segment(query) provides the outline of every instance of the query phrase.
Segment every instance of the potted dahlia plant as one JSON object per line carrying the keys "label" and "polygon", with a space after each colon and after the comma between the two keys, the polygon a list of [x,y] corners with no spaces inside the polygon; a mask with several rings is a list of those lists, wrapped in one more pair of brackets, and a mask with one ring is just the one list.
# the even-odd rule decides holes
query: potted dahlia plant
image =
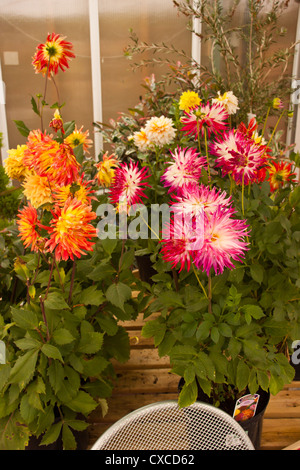
{"label": "potted dahlia plant", "polygon": [[[281,145],[276,129],[287,110],[279,99],[274,99],[270,105],[278,118],[274,128],[268,133],[266,123],[260,131],[256,118],[232,128],[230,116],[238,113],[238,100],[230,91],[203,101],[196,92],[187,90],[173,106],[179,112],[169,151],[164,148],[160,158],[160,186],[165,188],[162,201],[168,201],[169,217],[157,235],[151,256],[155,273],[152,277],[153,285],[147,284],[149,302],[144,314],[146,322],[142,333],[147,337],[153,337],[160,356],[169,355],[173,373],[182,378],[180,383],[179,406],[188,406],[198,399],[207,400],[233,414],[236,401],[249,393],[255,401],[259,397],[255,418],[243,421],[250,413],[241,413],[237,418],[249,433],[258,449],[261,430],[261,421],[250,431],[250,422],[262,415],[270,394],[275,394],[294,378],[294,370],[288,361],[292,342],[300,335],[299,308],[299,250],[298,246],[300,194],[294,171],[299,164],[299,155]],[[136,207],[152,202],[157,186],[149,184],[153,175],[150,159],[152,142],[149,138],[141,164],[122,162],[116,168],[108,196],[120,212],[120,200],[136,215]],[[148,139],[147,124],[132,136],[137,146],[140,138]],[[153,225],[144,216],[139,222],[147,222],[149,238],[154,233]],[[149,118],[149,128],[155,119]],[[284,154],[289,150],[291,160]]]}
{"label": "potted dahlia plant", "polygon": [[[108,124],[100,123],[94,123],[101,133],[105,142],[109,147],[110,151],[103,154],[97,168],[106,168],[106,177],[98,183],[109,193],[108,201],[117,206],[123,189],[127,185],[129,180],[134,184],[141,183],[140,188],[137,192],[132,191],[132,198],[129,194],[126,200],[128,212],[133,204],[145,203],[145,190],[147,194],[147,206],[156,204],[160,205],[166,202],[166,193],[161,182],[161,177],[164,171],[165,153],[170,148],[175,147],[176,131],[176,119],[173,119],[176,111],[173,107],[175,94],[166,90],[165,80],[157,81],[154,74],[144,79],[142,85],[146,91],[144,95],[137,104],[126,113],[121,113],[117,120],[111,119]],[[155,272],[150,258],[152,254],[158,238],[156,233],[152,230],[152,236],[138,237],[135,242],[135,260],[142,280],[152,283],[151,277]],[[114,177],[119,182],[111,188]],[[148,221],[142,220],[145,228]],[[131,217],[129,211],[127,217]]]}
{"label": "potted dahlia plant", "polygon": [[[1,297],[0,334],[2,359],[0,365],[0,449],[17,450],[39,445],[57,449],[85,448],[80,438],[88,426],[88,417],[99,405],[105,415],[107,408],[106,398],[111,394],[115,375],[111,358],[124,362],[129,358],[130,343],[127,333],[118,321],[134,318],[140,309],[141,298],[133,298],[131,290],[138,289],[138,281],[132,274],[133,253],[120,240],[100,240],[97,231],[97,207],[101,204],[100,185],[106,177],[106,169],[96,163],[89,155],[91,144],[88,133],[73,122],[64,122],[59,101],[53,105],[54,115],[47,127],[45,116],[46,94],[31,99],[33,110],[40,118],[40,127],[30,131],[22,121],[16,122],[27,142],[10,151],[5,163],[6,174],[12,180],[18,181],[21,194],[15,225],[5,228],[0,235],[1,269],[0,273]],[[55,83],[55,77],[59,69],[64,70],[69,67],[69,60],[74,57],[72,45],[60,34],[48,34],[46,42],[39,45],[33,59],[34,70],[43,75],[46,83]]]}

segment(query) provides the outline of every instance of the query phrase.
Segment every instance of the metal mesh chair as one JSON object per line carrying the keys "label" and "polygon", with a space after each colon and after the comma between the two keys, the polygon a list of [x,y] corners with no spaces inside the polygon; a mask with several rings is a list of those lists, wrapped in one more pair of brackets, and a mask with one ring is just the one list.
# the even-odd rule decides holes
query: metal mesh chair
{"label": "metal mesh chair", "polygon": [[211,405],[199,402],[185,408],[179,408],[177,401],[170,400],[151,404],[138,409],[122,418],[113,425],[96,441],[91,450],[254,450],[254,446],[241,426],[227,413]]}

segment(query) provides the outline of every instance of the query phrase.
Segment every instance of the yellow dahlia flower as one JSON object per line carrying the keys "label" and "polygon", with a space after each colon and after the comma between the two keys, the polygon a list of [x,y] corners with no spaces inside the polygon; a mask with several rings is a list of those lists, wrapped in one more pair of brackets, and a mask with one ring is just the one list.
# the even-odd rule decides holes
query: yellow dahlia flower
{"label": "yellow dahlia flower", "polygon": [[51,187],[48,178],[43,176],[39,176],[38,174],[32,174],[26,178],[23,184],[24,189],[23,193],[30,202],[32,206],[36,209],[43,205],[48,204],[53,204],[53,199],[52,192],[54,188]]}
{"label": "yellow dahlia flower", "polygon": [[18,145],[16,149],[12,149],[8,150],[8,157],[5,159],[4,164],[5,171],[7,175],[10,179],[14,179],[22,182],[26,177],[26,176],[30,174],[30,170],[28,168],[24,163],[24,152],[27,148],[27,145]]}
{"label": "yellow dahlia flower", "polygon": [[87,152],[88,152],[88,148],[91,147],[92,143],[93,143],[91,139],[87,138],[89,137],[89,132],[88,130],[84,132],[82,131],[83,127],[82,125],[80,129],[79,128],[78,130],[76,125],[74,130],[69,136],[65,138],[64,142],[68,144],[73,148],[77,147],[77,146],[82,144],[83,146],[83,150]]}
{"label": "yellow dahlia flower", "polygon": [[118,165],[118,160],[115,156],[114,154],[108,155],[107,151],[103,156],[103,160],[96,164],[95,165],[98,171],[96,175],[96,180],[98,181],[99,185],[106,187],[110,187],[112,183],[113,179],[115,175],[115,169]]}
{"label": "yellow dahlia flower", "polygon": [[183,110],[184,111],[189,112],[190,110],[191,109],[200,104],[201,100],[199,96],[196,92],[190,91],[185,91],[187,92],[183,92],[179,100],[179,109]]}

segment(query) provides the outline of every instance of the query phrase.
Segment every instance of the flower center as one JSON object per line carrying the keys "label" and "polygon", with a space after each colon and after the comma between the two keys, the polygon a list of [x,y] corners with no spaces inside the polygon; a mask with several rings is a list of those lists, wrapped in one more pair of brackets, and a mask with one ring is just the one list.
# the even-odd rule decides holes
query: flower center
{"label": "flower center", "polygon": [[211,236],[211,242],[214,242],[218,240],[219,239],[219,235],[213,233]]}

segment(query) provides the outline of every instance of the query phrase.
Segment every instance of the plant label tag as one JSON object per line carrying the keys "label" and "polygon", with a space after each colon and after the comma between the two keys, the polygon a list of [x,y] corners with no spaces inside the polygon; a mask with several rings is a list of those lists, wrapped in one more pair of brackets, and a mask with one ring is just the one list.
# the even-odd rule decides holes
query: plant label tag
{"label": "plant label tag", "polygon": [[255,415],[260,395],[258,394],[247,394],[249,395],[245,395],[237,400],[236,403],[233,415],[234,419],[239,422],[244,421],[245,421],[251,418]]}

